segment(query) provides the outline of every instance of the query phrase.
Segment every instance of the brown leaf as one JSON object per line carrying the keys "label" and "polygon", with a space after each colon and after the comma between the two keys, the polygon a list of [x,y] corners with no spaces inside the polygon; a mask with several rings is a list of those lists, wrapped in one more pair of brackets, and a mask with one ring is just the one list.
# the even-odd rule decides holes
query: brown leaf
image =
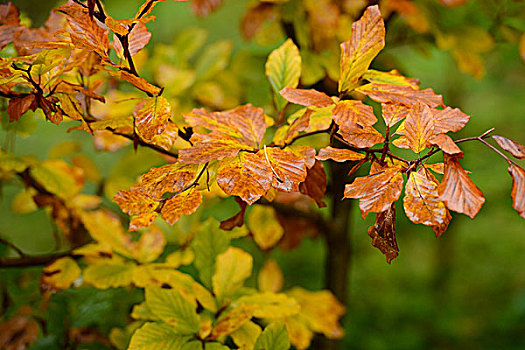
{"label": "brown leaf", "polygon": [[392,204],[388,209],[377,214],[375,224],[368,229],[368,234],[372,239],[372,245],[377,248],[386,256],[387,262],[390,264],[393,259],[397,257],[399,251],[395,235],[396,217],[395,208],[395,204]]}
{"label": "brown leaf", "polygon": [[[142,22],[137,22],[131,31],[128,36],[128,45],[129,51],[131,56],[134,56],[145,47],[148,43],[151,37],[151,33],[147,31],[146,27]],[[124,50],[121,42],[115,34],[113,40],[113,45],[119,57],[124,57]]]}
{"label": "brown leaf", "polygon": [[17,7],[12,3],[11,2],[7,2],[5,3],[1,3],[0,6],[0,25],[18,25],[20,21],[19,16],[19,11]]}
{"label": "brown leaf", "polygon": [[366,95],[376,102],[385,103],[391,103],[402,104],[410,106],[418,102],[424,103],[432,107],[443,105],[442,96],[436,94],[432,89],[416,90],[409,86],[404,86],[388,84],[369,83],[358,88],[356,90]]}
{"label": "brown leaf", "polygon": [[494,136],[490,136],[498,143],[498,145],[506,151],[510,153],[515,157],[519,159],[524,159],[525,157],[525,146],[521,145],[520,143],[516,142],[504,137],[496,135],[492,135]]}
{"label": "brown leaf", "polygon": [[307,170],[305,162],[305,158],[300,155],[288,150],[277,147],[266,147],[257,154],[265,156],[273,173],[272,184],[273,187],[286,192],[297,191],[299,190],[299,184],[306,180]]}
{"label": "brown leaf", "polygon": [[189,148],[179,150],[179,162],[187,164],[200,164],[215,160],[221,160],[225,158],[234,158],[240,150],[251,150],[251,148],[237,139],[219,132],[214,131],[206,135],[200,134],[193,134],[191,140],[193,142],[193,146]]}
{"label": "brown leaf", "polygon": [[375,212],[379,213],[387,210],[389,206],[399,198],[403,184],[403,178],[398,167],[391,168],[372,168],[371,174],[365,177],[357,177],[352,184],[347,184],[345,187],[344,198],[360,198],[359,205],[363,219],[370,212]]}
{"label": "brown leaf", "polygon": [[440,174],[444,174],[444,163],[437,163],[433,164],[424,164],[425,167],[435,172],[436,173]]}
{"label": "brown leaf", "polygon": [[443,201],[450,210],[465,214],[472,218],[476,216],[485,200],[481,191],[474,183],[462,167],[455,156],[450,156],[444,153],[445,167],[445,173],[441,183],[437,189],[440,195],[439,199]]}
{"label": "brown leaf", "polygon": [[295,137],[297,137],[300,133],[308,128],[311,114],[314,112],[310,109],[306,109],[303,114],[299,117],[293,120],[289,125],[285,124],[278,129],[274,135],[274,141],[276,145],[283,146],[292,143]]}
{"label": "brown leaf", "polygon": [[193,0],[191,3],[191,7],[193,12],[198,16],[201,17],[205,17],[215,10],[222,4],[223,0]]}
{"label": "brown leaf", "polygon": [[428,226],[447,227],[450,220],[450,215],[444,203],[439,198],[438,188],[439,182],[429,173],[424,168],[420,168],[417,172],[411,172],[405,188],[405,196],[403,200],[403,204],[407,217],[416,224],[422,224]]}
{"label": "brown leaf", "polygon": [[356,123],[363,125],[372,125],[376,123],[377,119],[374,114],[372,107],[364,104],[358,100],[345,100],[338,102],[336,106],[333,111],[332,117],[336,124],[341,127],[346,126],[350,126]]}
{"label": "brown leaf", "polygon": [[31,348],[31,346],[39,336],[39,328],[37,323],[29,317],[31,310],[27,306],[21,308],[18,315],[6,320],[0,324],[0,348],[6,350],[18,350]]}
{"label": "brown leaf", "polygon": [[236,214],[230,218],[225,220],[220,223],[220,228],[223,230],[231,231],[232,230],[236,227],[242,227],[244,224],[244,218],[245,212],[247,205],[243,200],[238,197],[234,197],[236,202],[240,205],[240,211]]}
{"label": "brown leaf", "polygon": [[188,190],[178,194],[167,200],[161,210],[161,214],[168,224],[172,225],[179,220],[182,214],[189,215],[195,212],[202,202],[202,197],[201,192],[196,189],[196,187],[192,187],[192,188]]}
{"label": "brown leaf", "polygon": [[210,130],[220,132],[229,136],[241,139],[241,141],[253,147],[257,147],[261,141],[266,130],[266,126],[263,109],[247,104],[233,109],[221,112],[208,112],[204,109],[194,109],[191,113],[183,115],[186,121],[192,127],[200,126]]}
{"label": "brown leaf", "polygon": [[313,167],[307,170],[307,175],[305,181],[300,184],[299,187],[300,192],[307,195],[313,199],[314,199],[320,209],[327,206],[322,200],[326,192],[327,183],[326,174],[322,162],[316,160],[316,161]]}
{"label": "brown leaf", "polygon": [[319,160],[324,160],[331,159],[337,162],[354,161],[365,159],[366,155],[346,149],[339,149],[329,146],[319,150],[319,154],[315,158]]}
{"label": "brown leaf", "polygon": [[382,116],[387,126],[391,127],[401,120],[407,117],[410,110],[407,106],[401,104],[389,103],[382,103]]}
{"label": "brown leaf", "polygon": [[171,107],[167,99],[161,96],[156,96],[154,97],[148,97],[141,100],[135,107],[133,113],[135,120],[135,127],[139,135],[143,138],[148,141],[152,140],[155,136],[160,134],[167,128],[168,121],[171,116]]}
{"label": "brown leaf", "polygon": [[513,207],[519,214],[523,218],[525,218],[525,170],[513,164],[511,164],[508,169],[513,179],[513,184],[511,193],[511,197],[513,201]]}
{"label": "brown leaf", "polygon": [[434,128],[431,109],[426,105],[418,102],[412,106],[405,120],[405,135],[410,147],[415,153],[419,153],[426,148],[427,143],[434,134]]}
{"label": "brown leaf", "polygon": [[16,121],[31,108],[35,110],[36,105],[35,104],[35,95],[31,94],[20,98],[14,98],[9,100],[9,104],[7,108],[7,112],[10,118],[9,119],[10,122]]}
{"label": "brown leaf", "polygon": [[314,89],[298,89],[289,87],[285,87],[280,93],[286,100],[290,102],[308,107],[328,107],[334,103],[330,97],[324,93],[318,91]]}
{"label": "brown leaf", "polygon": [[375,57],[383,48],[385,44],[384,40],[385,34],[384,22],[382,18],[377,5],[368,7],[362,17],[357,21],[352,24],[352,36],[351,40],[341,44],[340,72],[339,91],[341,92],[350,91],[359,85],[359,80],[363,74],[367,71],[371,62]]}
{"label": "brown leaf", "polygon": [[152,197],[146,193],[138,190],[133,190],[129,191],[125,190],[121,190],[113,197],[113,201],[118,204],[122,211],[130,215],[137,215],[150,212],[156,209],[158,202]]}
{"label": "brown leaf", "polygon": [[340,128],[338,132],[349,144],[358,148],[365,148],[370,147],[376,144],[384,141],[383,135],[379,133],[376,129],[369,125],[362,125],[354,123],[352,124],[346,125]]}
{"label": "brown leaf", "polygon": [[470,117],[457,108],[446,107],[445,109],[441,110],[433,109],[434,127],[434,133],[437,134],[445,133],[449,131],[456,132],[460,130],[465,126],[468,121]]}
{"label": "brown leaf", "polygon": [[454,155],[457,154],[462,155],[463,153],[459,147],[456,144],[452,138],[445,134],[438,134],[430,139],[430,143],[437,146],[446,153],[450,155]]}
{"label": "brown leaf", "polygon": [[401,136],[393,141],[392,140],[392,144],[399,148],[408,149],[410,149],[410,145],[408,140],[405,136]]}
{"label": "brown leaf", "polygon": [[142,213],[132,218],[129,223],[129,230],[131,231],[135,231],[149,226],[153,224],[154,220],[157,218],[158,214],[157,212],[145,212],[147,213]]}
{"label": "brown leaf", "polygon": [[118,71],[109,71],[109,74],[118,78],[126,80],[140,90],[155,96],[159,95],[162,90],[158,87],[149,83],[144,79],[128,72],[124,70],[120,70]]}
{"label": "brown leaf", "polygon": [[244,38],[248,40],[253,38],[264,23],[268,20],[275,18],[276,14],[275,8],[274,4],[261,2],[257,2],[247,10],[243,18],[241,24],[241,32]]}
{"label": "brown leaf", "polygon": [[305,218],[291,215],[287,216],[278,213],[277,217],[284,230],[284,235],[279,243],[279,247],[284,250],[291,250],[298,247],[304,238],[314,238],[320,236],[322,233],[318,226],[312,223],[312,220]]}
{"label": "brown leaf", "polygon": [[226,194],[231,195],[238,196],[250,205],[256,201],[270,189],[272,181],[272,173],[264,154],[259,153],[255,154],[246,152],[240,152],[235,158],[225,160],[221,162],[217,171],[217,182],[219,186]]}

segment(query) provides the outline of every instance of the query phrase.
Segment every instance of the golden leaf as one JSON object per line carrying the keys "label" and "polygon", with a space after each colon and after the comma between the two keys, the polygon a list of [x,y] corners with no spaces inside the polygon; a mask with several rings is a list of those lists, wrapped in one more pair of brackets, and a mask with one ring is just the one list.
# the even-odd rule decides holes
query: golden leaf
{"label": "golden leaf", "polygon": [[255,205],[249,213],[247,219],[248,226],[253,235],[254,240],[261,249],[265,250],[272,247],[280,240],[284,233],[284,230],[277,219],[275,209],[269,206]]}
{"label": "golden leaf", "polygon": [[218,255],[216,261],[216,269],[212,279],[213,290],[217,298],[222,303],[224,299],[230,296],[238,290],[243,285],[245,280],[250,276],[252,271],[253,259],[251,255],[238,248],[233,247],[229,247],[225,252]]}
{"label": "golden leaf", "polygon": [[265,292],[271,292],[276,293],[280,291],[283,287],[284,279],[282,272],[278,264],[275,260],[270,258],[265,262],[258,275],[258,287],[260,291]]}
{"label": "golden leaf", "polygon": [[81,270],[75,261],[69,257],[63,257],[46,266],[43,270],[42,276],[40,282],[40,289],[43,291],[50,291],[55,292],[61,289],[67,289],[81,276]]}
{"label": "golden leaf", "polygon": [[419,153],[426,148],[427,143],[434,134],[434,124],[432,116],[432,112],[428,106],[418,102],[412,106],[405,120],[405,136],[411,149],[416,153]]}

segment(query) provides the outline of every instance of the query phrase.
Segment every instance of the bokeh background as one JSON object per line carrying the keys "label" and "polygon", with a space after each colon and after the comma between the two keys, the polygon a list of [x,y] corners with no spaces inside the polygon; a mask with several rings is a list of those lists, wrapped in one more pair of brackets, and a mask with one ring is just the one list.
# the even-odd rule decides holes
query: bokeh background
{"label": "bokeh background", "polygon": [[[474,221],[463,215],[453,214],[453,220],[447,232],[437,240],[429,228],[415,225],[408,221],[399,206],[397,234],[400,254],[389,266],[379,251],[371,246],[367,230],[373,219],[361,220],[356,204],[351,215],[351,237],[353,249],[348,310],[344,323],[346,333],[343,349],[525,349],[525,221],[512,209],[510,196],[511,182],[506,162],[483,145],[475,143],[465,143],[460,146],[466,154],[462,164],[485,194],[486,202]],[[430,87],[443,95],[446,104],[460,108],[472,117],[466,128],[458,134],[457,138],[478,135],[490,128],[495,127],[495,132],[525,144],[525,66],[515,44],[496,41],[492,50],[483,55],[486,73],[482,79],[476,79],[460,71],[450,53],[439,49],[434,45],[421,46],[396,42],[398,38],[392,38],[400,24],[395,20],[388,22],[386,47],[374,64],[376,68],[383,69],[395,66],[405,75],[420,78],[423,87]],[[207,30],[207,44],[226,39],[232,41],[234,57],[230,64],[240,64],[235,55],[252,55],[252,84],[246,94],[247,101],[266,103],[269,87],[264,75],[264,59],[276,46],[261,46],[245,41],[239,32],[239,22],[249,2],[244,0],[225,0],[223,6],[205,19],[196,18],[185,4],[170,2],[159,5],[153,13],[158,18],[147,27],[154,34],[149,45],[150,55],[157,44],[169,45],[182,30],[194,26]],[[95,152],[89,135],[65,132],[70,125],[66,123],[56,126],[31,117],[24,117],[22,125],[9,127],[34,131],[31,137],[0,130],[0,142],[9,143],[17,154],[35,154],[43,159],[56,149],[57,140],[79,142],[82,152],[94,158],[104,177],[121,172],[134,177],[160,161],[146,151],[130,152],[129,148],[112,153]],[[53,249],[53,228],[42,210],[23,215],[11,214],[10,209],[18,188],[7,185],[3,190],[0,206],[0,233],[28,253],[46,253]],[[126,322],[126,303],[140,300],[123,290],[101,291],[66,291],[65,298],[82,298],[82,302],[69,310],[80,325],[101,325],[101,330]],[[307,288],[322,289],[325,248],[322,239],[307,239],[294,251],[277,251],[273,253],[283,268],[287,287],[299,284]],[[466,6],[445,10],[442,20],[459,29],[473,22],[483,26],[493,25],[477,1],[468,1]],[[14,0],[37,27],[46,19],[49,12],[59,2],[47,0]],[[105,0],[106,10],[115,18],[131,18],[142,1],[136,0]],[[7,285],[15,272],[1,271],[1,283]],[[21,294],[37,281],[28,279],[24,288],[20,286]],[[141,69],[147,70],[147,59]]]}

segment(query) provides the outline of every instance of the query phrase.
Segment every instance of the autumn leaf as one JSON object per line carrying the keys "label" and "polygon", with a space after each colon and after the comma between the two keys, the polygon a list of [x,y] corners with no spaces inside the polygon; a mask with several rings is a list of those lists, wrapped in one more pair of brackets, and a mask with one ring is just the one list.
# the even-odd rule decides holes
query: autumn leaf
{"label": "autumn leaf", "polygon": [[256,154],[245,152],[240,152],[235,158],[222,161],[217,171],[217,182],[220,188],[230,195],[238,196],[250,205],[252,204],[265,194],[270,189],[272,182],[272,173],[263,153]]}
{"label": "autumn leaf", "polygon": [[283,274],[278,264],[275,260],[270,258],[264,264],[259,272],[257,280],[259,290],[263,292],[271,292],[276,293],[280,291],[283,287],[284,279]]}
{"label": "autumn leaf", "polygon": [[39,336],[39,324],[31,317],[32,311],[27,305],[20,308],[17,314],[9,318],[3,320],[0,324],[0,346],[2,349],[9,350],[28,349],[33,345]]}
{"label": "autumn leaf", "polygon": [[397,257],[399,251],[395,235],[396,216],[395,211],[395,204],[392,204],[388,209],[377,214],[375,224],[368,229],[368,234],[372,239],[372,245],[380,250],[386,257],[388,263],[390,264],[393,259]]}
{"label": "autumn leaf", "polygon": [[188,190],[178,194],[167,200],[162,207],[161,214],[168,224],[172,225],[179,220],[182,214],[189,215],[195,212],[202,202],[202,194],[196,187],[192,187],[192,188]]}
{"label": "autumn leaf", "polygon": [[191,7],[193,12],[198,16],[200,17],[204,17],[208,15],[212,12],[219,8],[223,1],[224,0],[193,0],[191,3]]}
{"label": "autumn leaf", "polygon": [[130,215],[137,215],[150,212],[156,209],[158,202],[152,197],[146,193],[136,190],[126,191],[128,190],[121,190],[114,196],[113,201],[118,204],[122,211]]}
{"label": "autumn leaf", "polygon": [[258,318],[269,319],[282,319],[299,313],[301,309],[299,303],[294,298],[282,293],[263,292],[265,293],[256,293],[243,296],[235,301],[234,304],[255,306],[253,313],[254,316]]}
{"label": "autumn leaf", "polygon": [[252,150],[253,148],[233,137],[215,131],[208,134],[193,134],[191,140],[193,146],[189,148],[179,150],[179,155],[178,162],[186,164],[200,164],[209,162],[213,160],[221,160],[225,158],[231,158],[236,157],[240,150]]}
{"label": "autumn leaf", "polygon": [[127,81],[140,90],[145,92],[154,96],[158,96],[162,90],[158,87],[149,83],[144,79],[128,72],[124,70],[117,71],[108,71],[110,75]]}
{"label": "autumn leaf", "polygon": [[508,169],[513,179],[513,184],[511,193],[511,197],[513,201],[513,207],[519,214],[523,218],[525,218],[525,170],[513,164],[511,164]]}
{"label": "autumn leaf", "polygon": [[299,190],[299,184],[306,179],[307,171],[306,160],[301,155],[286,149],[282,149],[278,147],[267,147],[257,153],[265,157],[273,173],[272,182],[273,187],[286,192],[297,191]]}
{"label": "autumn leaf", "polygon": [[28,94],[27,96],[19,98],[14,98],[9,100],[9,104],[7,108],[7,112],[9,116],[9,121],[11,122],[16,121],[30,109],[34,110],[36,109],[35,98],[35,94]]}
{"label": "autumn leaf", "polygon": [[314,113],[312,109],[305,109],[303,114],[299,117],[292,120],[290,124],[286,124],[282,126],[275,132],[273,140],[276,145],[283,146],[287,144],[291,144],[298,135],[303,131],[308,128],[310,120],[310,116]]}
{"label": "autumn leaf", "polygon": [[378,6],[370,6],[359,20],[352,24],[352,36],[351,40],[341,44],[340,74],[339,87],[339,92],[347,92],[352,90],[359,85],[359,79],[366,73],[371,62],[383,48],[385,44],[384,40],[385,34],[384,22],[379,11]]}
{"label": "autumn leaf", "polygon": [[244,349],[248,350],[253,348],[257,339],[262,331],[259,325],[253,322],[249,321],[244,323],[240,328],[230,334],[231,337],[234,342],[240,349]]}
{"label": "autumn leaf", "polygon": [[356,90],[366,95],[376,102],[385,103],[393,103],[411,106],[418,102],[423,103],[432,107],[443,105],[442,95],[438,95],[431,89],[417,90],[409,86],[405,86],[386,84],[369,83],[358,88]]}
{"label": "autumn leaf", "polygon": [[75,261],[69,257],[63,257],[46,266],[44,269],[40,282],[40,287],[41,291],[48,291],[55,292],[62,289],[67,289],[81,276],[81,270]]}
{"label": "autumn leaf", "polygon": [[496,135],[492,135],[494,136],[490,136],[498,143],[498,145],[506,151],[510,153],[515,157],[519,159],[524,159],[525,157],[525,146],[521,145],[520,143],[516,142],[504,137]]}
{"label": "autumn leaf", "polygon": [[[151,33],[147,31],[146,27],[143,23],[139,22],[133,26],[133,28],[128,36],[128,47],[130,56],[134,56],[144,48],[148,43],[151,37]],[[121,42],[115,34],[113,40],[113,45],[119,57],[124,58],[124,50]]]}
{"label": "autumn leaf", "polygon": [[249,321],[253,315],[254,307],[243,304],[234,308],[228,313],[222,317],[218,319],[210,335],[210,339],[215,339],[221,336],[229,334],[239,329],[245,323]]}
{"label": "autumn leaf", "polygon": [[314,89],[298,89],[290,87],[286,87],[280,91],[280,95],[290,102],[304,106],[309,107],[315,106],[316,107],[326,107],[334,104],[331,98],[327,95]]}
{"label": "autumn leaf", "polygon": [[290,346],[288,335],[284,324],[275,322],[267,326],[257,339],[254,346],[254,350],[264,350],[268,349],[277,350],[288,350]]}
{"label": "autumn leaf", "polygon": [[135,127],[138,134],[144,139],[149,141],[155,136],[160,134],[167,128],[168,121],[171,116],[171,107],[168,101],[163,96],[157,96],[153,97],[149,97],[145,98],[135,106],[133,113],[135,120]]}
{"label": "autumn leaf", "polygon": [[364,104],[358,100],[344,100],[339,102],[338,102],[336,106],[333,111],[332,117],[338,126],[343,127],[350,127],[356,124],[367,125],[371,126],[377,122],[377,118],[375,116],[372,107]]}
{"label": "autumn leaf", "polygon": [[329,146],[324,148],[320,149],[316,159],[320,160],[324,160],[331,159],[337,162],[354,161],[364,159],[367,155],[346,149],[339,149]]}
{"label": "autumn leaf", "polygon": [[142,175],[139,184],[131,189],[134,190],[140,190],[155,198],[159,199],[166,193],[176,193],[182,190],[191,184],[195,177],[198,168],[196,165],[176,163],[172,163],[156,168],[152,168],[146,173]]}
{"label": "autumn leaf", "polygon": [[384,141],[384,136],[371,126],[366,124],[362,125],[357,123],[353,123],[341,127],[338,132],[343,138],[346,141],[351,145],[358,148],[365,148],[370,147],[376,144]]}
{"label": "autumn leaf", "polygon": [[250,276],[252,271],[253,259],[251,255],[238,248],[233,247],[229,247],[225,252],[218,255],[216,261],[216,271],[212,278],[212,282],[213,290],[218,300],[224,301],[224,299],[230,296],[243,285],[245,280]]}
{"label": "autumn leaf", "polygon": [[436,226],[441,227],[440,231],[435,233],[443,233],[450,221],[450,215],[444,203],[439,198],[438,188],[439,182],[429,173],[424,168],[420,168],[417,172],[411,172],[405,188],[405,196],[403,200],[403,204],[407,217],[416,224],[421,224],[432,227]]}
{"label": "autumn leaf", "polygon": [[271,53],[268,58],[265,67],[265,71],[274,92],[276,106],[278,111],[281,111],[286,104],[286,100],[278,93],[286,87],[296,88],[299,82],[301,71],[301,57],[298,49],[291,39],[288,39],[278,48]]}
{"label": "autumn leaf", "polygon": [[219,227],[223,230],[231,231],[233,228],[238,227],[242,227],[244,224],[244,218],[245,212],[247,205],[248,204],[238,197],[234,197],[236,202],[238,203],[240,207],[240,211],[236,214],[230,218],[221,222]]}
{"label": "autumn leaf", "polygon": [[461,150],[456,144],[452,138],[445,134],[438,134],[430,139],[430,143],[437,146],[444,152],[450,155],[462,155],[463,153]]}
{"label": "autumn leaf", "polygon": [[393,70],[389,72],[377,71],[378,70],[369,69],[362,77],[372,83],[383,84],[388,84],[405,86],[409,86],[416,90],[419,89],[419,85],[420,83],[418,79],[407,78],[400,74],[397,70]]}
{"label": "autumn leaf", "polygon": [[405,137],[406,137],[410,147],[415,153],[419,153],[426,148],[427,143],[434,134],[434,125],[432,117],[432,112],[428,106],[419,102],[412,106],[405,120]]}
{"label": "autumn leaf", "polygon": [[135,264],[128,262],[124,262],[122,263],[114,263],[91,265],[87,266],[83,273],[83,278],[85,282],[92,285],[98,289],[104,289],[128,286],[132,283],[133,276],[133,272],[136,266]]}
{"label": "autumn leaf", "polygon": [[147,322],[134,333],[130,341],[129,348],[131,350],[148,350],[152,348],[161,349],[173,349],[182,348],[187,341],[187,337],[177,333],[171,325],[165,323]]}
{"label": "autumn leaf", "polygon": [[314,166],[308,169],[307,170],[307,175],[305,181],[299,185],[299,191],[304,194],[305,194],[314,199],[319,208],[327,207],[326,205],[322,200],[326,192],[327,186],[327,182],[326,175],[323,163],[320,161],[316,160]]}
{"label": "autumn leaf", "polygon": [[446,108],[441,110],[435,109],[433,110],[434,126],[434,133],[439,134],[449,132],[449,131],[456,132],[460,130],[465,126],[468,121],[470,117],[457,108],[446,107]]}
{"label": "autumn leaf", "polygon": [[142,233],[138,242],[137,243],[137,247],[135,257],[139,262],[143,263],[147,263],[152,262],[155,260],[163,253],[166,242],[166,239],[163,232],[157,227],[152,227]]}
{"label": "autumn leaf", "polygon": [[410,110],[410,108],[406,106],[401,104],[389,103],[382,103],[382,116],[387,126],[391,127],[401,120],[407,117]]}
{"label": "autumn leaf", "polygon": [[438,188],[438,191],[440,195],[439,199],[445,203],[448,209],[465,214],[472,218],[476,216],[485,200],[481,191],[474,183],[462,167],[455,156],[450,156],[444,153],[445,167],[445,171],[443,179]]}
{"label": "autumn leaf", "polygon": [[363,218],[370,212],[374,212],[378,213],[386,211],[392,203],[396,201],[400,196],[403,184],[403,178],[398,167],[392,167],[394,168],[374,169],[377,170],[365,177],[357,177],[352,184],[346,184],[345,189],[344,198],[360,198],[359,205]]}
{"label": "autumn leaf", "polygon": [[248,214],[247,221],[248,226],[253,235],[254,240],[262,250],[266,250],[272,247],[280,240],[284,233],[284,230],[277,219],[275,209],[269,206],[259,205],[255,205]]}

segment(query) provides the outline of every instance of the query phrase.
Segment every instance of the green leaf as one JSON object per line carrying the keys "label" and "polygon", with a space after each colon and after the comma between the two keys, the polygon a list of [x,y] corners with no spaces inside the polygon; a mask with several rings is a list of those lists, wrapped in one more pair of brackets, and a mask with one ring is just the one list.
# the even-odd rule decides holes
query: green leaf
{"label": "green leaf", "polygon": [[183,334],[195,334],[199,332],[200,325],[199,318],[195,309],[194,305],[187,300],[175,289],[165,289],[154,286],[146,288],[146,302],[148,307],[156,316],[160,317],[163,321],[172,325],[176,332]]}
{"label": "green leaf", "polygon": [[162,349],[171,350],[183,349],[184,344],[188,341],[189,337],[177,334],[172,326],[166,324],[156,323],[147,323],[136,331],[132,337],[130,343],[128,350],[158,350]]}
{"label": "green leaf", "polygon": [[287,330],[286,329],[284,323],[273,323],[266,327],[255,343],[254,350],[266,350],[270,349],[275,350],[288,350],[290,346]]}
{"label": "green leaf", "polygon": [[206,48],[203,55],[198,58],[196,65],[196,80],[200,81],[212,78],[216,74],[225,69],[228,64],[233,46],[232,42],[225,40],[221,40]]}
{"label": "green leaf", "polygon": [[210,220],[202,225],[195,237],[192,244],[195,254],[195,259],[194,263],[199,275],[201,281],[203,285],[210,289],[212,285],[212,277],[215,272],[215,265],[216,257],[228,248],[230,241],[228,234],[224,231],[219,229],[217,224],[214,220]]}
{"label": "green leaf", "polygon": [[283,109],[287,102],[279,93],[283,88],[288,87],[296,88],[298,85],[301,72],[301,57],[297,48],[291,39],[289,39],[270,54],[266,63],[265,68],[266,73],[274,92],[275,103],[278,111]]}
{"label": "green leaf", "polygon": [[234,332],[230,334],[235,344],[241,349],[253,349],[255,343],[262,331],[260,327],[256,324],[250,321],[244,323],[241,327]]}

